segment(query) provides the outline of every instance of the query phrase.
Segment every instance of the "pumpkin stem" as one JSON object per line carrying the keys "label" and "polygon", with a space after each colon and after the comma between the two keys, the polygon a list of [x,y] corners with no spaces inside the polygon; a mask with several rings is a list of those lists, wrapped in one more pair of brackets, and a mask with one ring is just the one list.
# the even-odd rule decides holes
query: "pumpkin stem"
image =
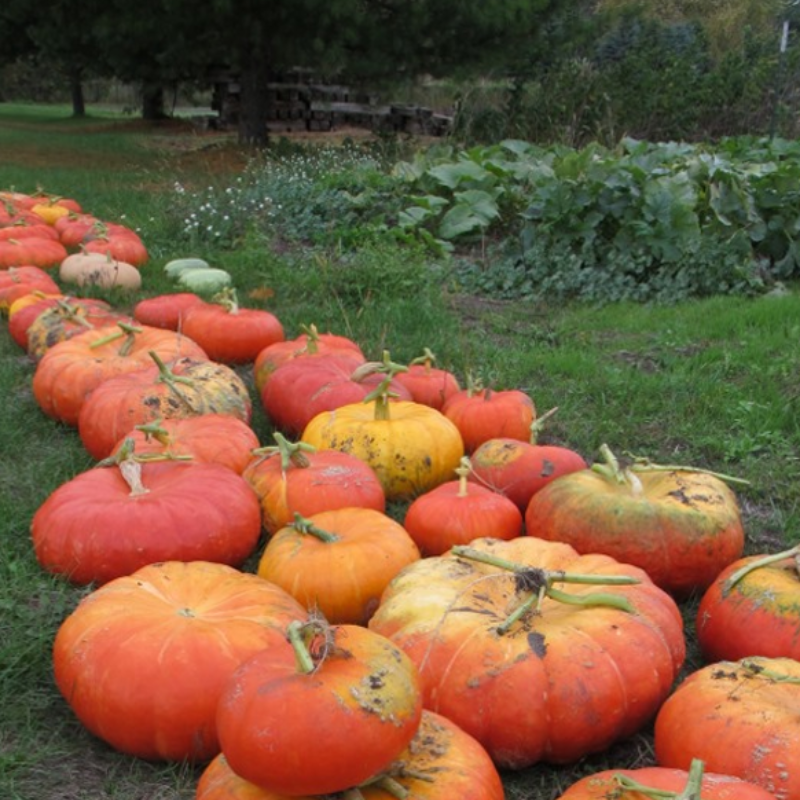
{"label": "pumpkin stem", "polygon": [[333,629],[321,614],[315,612],[304,622],[297,620],[290,622],[287,628],[287,638],[294,650],[299,674],[310,674],[319,668],[334,647],[334,638]]}
{"label": "pumpkin stem", "polygon": [[90,350],[110,343],[125,336],[125,340],[119,349],[119,354],[124,356],[129,354],[135,339],[135,334],[143,332],[142,328],[123,322],[117,322],[118,330],[89,344]]}
{"label": "pumpkin stem", "polygon": [[471,397],[483,391],[484,387],[483,383],[480,377],[476,376],[471,372],[467,374],[466,388],[468,397]]}
{"label": "pumpkin stem", "polygon": [[302,351],[308,354],[316,354],[319,349],[319,333],[316,325],[312,323],[309,325],[301,325],[301,330],[306,334],[307,339]]}
{"label": "pumpkin stem", "polygon": [[410,362],[408,366],[419,365],[424,365],[427,371],[429,371],[436,360],[435,354],[427,347],[425,347],[421,356],[417,357]]}
{"label": "pumpkin stem", "polygon": [[294,512],[294,520],[290,525],[300,533],[308,535],[313,535],[323,542],[328,543],[339,541],[341,537],[335,534],[318,527],[309,519],[303,516],[298,512]]}
{"label": "pumpkin stem", "polygon": [[65,320],[76,323],[88,328],[95,327],[85,319],[85,309],[71,302],[69,298],[57,298],[56,303],[57,313]]}
{"label": "pumpkin stem", "polygon": [[144,433],[147,440],[154,439],[164,446],[168,446],[171,442],[169,432],[162,425],[164,419],[160,417],[151,422],[135,426],[135,429]]}
{"label": "pumpkin stem", "polygon": [[554,588],[553,583],[570,583],[596,585],[629,585],[641,583],[639,579],[629,575],[592,575],[542,569],[521,564],[466,546],[457,545],[450,549],[453,555],[481,562],[515,574],[518,591],[529,592],[530,596],[496,629],[500,635],[506,634],[512,625],[535,606],[537,611],[545,597],[567,604],[583,606],[603,606],[617,608],[633,614],[634,608],[626,598],[609,593],[599,592],[582,595],[574,595]]}
{"label": "pumpkin stem", "polygon": [[615,455],[608,445],[604,443],[600,447],[599,451],[604,463],[596,463],[592,465],[591,470],[621,485],[626,485],[630,487],[631,491],[634,496],[641,496],[643,493],[643,487],[641,481],[634,473],[630,467],[623,468]]}
{"label": "pumpkin stem", "polygon": [[239,313],[240,308],[235,288],[228,287],[223,289],[212,297],[212,302],[216,303],[223,307],[228,313],[234,315]]}
{"label": "pumpkin stem", "polygon": [[722,588],[722,593],[723,597],[727,596],[733,589],[738,582],[751,572],[761,568],[786,559],[795,558],[795,569],[800,570],[800,544],[790,549],[757,559],[748,563],[732,573],[724,582]]}
{"label": "pumpkin stem", "polygon": [[366,395],[363,402],[375,401],[375,409],[374,420],[388,420],[391,418],[390,413],[390,398],[396,398],[400,396],[389,389],[392,379],[392,375],[387,375],[373,391]]}
{"label": "pumpkin stem", "polygon": [[460,460],[459,466],[455,470],[459,480],[458,497],[464,497],[468,496],[468,476],[472,470],[471,463],[468,456],[463,456]]}
{"label": "pumpkin stem", "polygon": [[304,453],[314,453],[318,449],[310,444],[301,441],[292,443],[280,431],[274,431],[273,436],[278,445],[261,447],[252,450],[251,454],[258,457],[260,462],[277,454],[281,457],[282,474],[292,467],[303,468],[309,468],[310,462]]}
{"label": "pumpkin stem", "polygon": [[196,409],[187,395],[181,390],[177,384],[183,384],[191,387],[195,387],[195,381],[188,377],[175,375],[163,361],[157,353],[151,350],[148,353],[158,367],[159,373],[156,382],[165,383],[170,391],[192,412],[196,414]]}
{"label": "pumpkin stem", "polygon": [[717,478],[726,482],[741,485],[750,485],[751,482],[748,480],[702,468],[692,466],[680,465],[662,465],[651,462],[648,458],[634,455],[630,453],[624,454],[634,460],[629,469],[635,471],[641,472],[656,471],[667,471],[669,472],[678,471],[705,474]]}
{"label": "pumpkin stem", "polygon": [[553,407],[542,415],[534,419],[530,427],[530,436],[529,443],[533,445],[537,445],[539,435],[545,426],[545,422],[556,413],[558,412],[559,408],[557,407]]}
{"label": "pumpkin stem", "polygon": [[644,795],[655,800],[701,800],[702,781],[704,770],[704,762],[696,757],[691,763],[688,773],[686,786],[678,793],[672,791],[658,789],[644,785],[627,775],[617,774],[613,776],[623,793],[631,792]]}
{"label": "pumpkin stem", "polygon": [[298,671],[303,674],[311,674],[315,669],[315,665],[307,645],[306,637],[307,629],[305,624],[299,621],[295,620],[289,623],[287,631],[287,637],[295,652],[296,663]]}
{"label": "pumpkin stem", "polygon": [[786,674],[762,665],[751,659],[743,659],[738,663],[742,668],[754,675],[762,676],[767,679],[779,683],[796,684],[800,684],[800,677]]}

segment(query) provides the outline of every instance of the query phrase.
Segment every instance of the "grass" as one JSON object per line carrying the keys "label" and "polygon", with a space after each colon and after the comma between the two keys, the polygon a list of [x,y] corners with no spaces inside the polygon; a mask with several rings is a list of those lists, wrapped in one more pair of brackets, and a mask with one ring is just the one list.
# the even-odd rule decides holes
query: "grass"
{"label": "grass", "polygon": [[[145,270],[145,294],[171,290],[160,268],[168,259],[195,254],[231,271],[244,301],[276,312],[290,337],[308,323],[353,337],[375,359],[388,348],[394,360],[409,361],[429,346],[462,380],[470,372],[497,388],[523,388],[533,397],[540,411],[559,406],[542,440],[571,446],[592,461],[602,443],[661,462],[701,466],[751,481],[738,491],[747,532],[747,552],[767,552],[800,542],[800,296],[796,291],[753,299],[720,298],[665,307],[617,305],[598,308],[505,302],[459,294],[449,286],[447,265],[433,262],[423,250],[403,249],[384,240],[367,242],[355,251],[288,246],[259,226],[249,228],[233,247],[182,238],[175,181],[194,187],[233,185],[248,159],[228,139],[203,136],[189,129],[147,129],[130,120],[98,115],[85,121],[70,120],[63,109],[0,105],[0,189],[35,190],[37,186],[78,199],[91,212],[110,220],[127,220],[141,230],[153,258]],[[0,757],[0,795],[11,800],[192,798],[199,767],[145,763],[115,753],[84,731],[55,689],[51,677],[50,648],[58,625],[86,592],[40,571],[27,534],[32,515],[52,490],[91,465],[75,431],[43,416],[30,392],[34,367],[0,324],[0,548]],[[540,765],[503,776],[509,798],[551,800],[579,777],[597,769],[653,764],[652,739],[648,731],[569,768]],[[254,426],[263,444],[269,442],[270,427],[256,400]],[[690,640],[696,597],[682,604]],[[684,671],[700,664],[694,650]],[[131,298],[115,297],[117,304],[131,304]]]}

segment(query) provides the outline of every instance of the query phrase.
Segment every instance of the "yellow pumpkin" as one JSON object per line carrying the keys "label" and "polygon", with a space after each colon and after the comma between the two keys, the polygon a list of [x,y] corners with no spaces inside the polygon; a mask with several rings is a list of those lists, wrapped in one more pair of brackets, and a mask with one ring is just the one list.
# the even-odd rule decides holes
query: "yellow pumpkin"
{"label": "yellow pumpkin", "polygon": [[388,396],[388,377],[364,402],[348,404],[333,410],[320,413],[309,422],[301,439],[320,450],[338,450],[355,455],[370,465],[376,473],[389,500],[411,499],[451,479],[464,454],[463,441],[457,427],[440,412],[428,406],[410,401],[391,401]]}

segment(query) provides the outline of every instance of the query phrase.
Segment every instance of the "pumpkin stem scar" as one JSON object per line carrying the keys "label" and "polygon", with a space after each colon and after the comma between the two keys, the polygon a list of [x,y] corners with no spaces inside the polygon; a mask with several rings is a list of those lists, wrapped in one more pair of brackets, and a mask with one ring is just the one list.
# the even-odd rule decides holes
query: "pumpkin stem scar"
{"label": "pumpkin stem scar", "polygon": [[774,554],[769,555],[751,562],[741,567],[730,575],[724,582],[722,588],[722,594],[724,598],[733,590],[737,583],[751,572],[766,566],[791,558],[795,558],[795,568],[800,570],[800,544],[790,549]]}
{"label": "pumpkin stem scar", "polygon": [[800,676],[794,676],[771,669],[760,664],[750,659],[744,659],[739,662],[743,669],[754,675],[762,676],[767,679],[779,683],[800,684]]}
{"label": "pumpkin stem scar", "polygon": [[467,546],[455,546],[450,550],[454,555],[473,560],[512,572],[517,576],[517,591],[530,591],[530,596],[505,619],[497,628],[498,634],[503,635],[508,632],[512,625],[534,607],[538,610],[545,596],[566,604],[586,607],[603,606],[620,609],[632,614],[635,610],[627,598],[607,592],[598,592],[585,595],[575,595],[554,588],[553,583],[572,583],[594,585],[629,585],[641,583],[639,579],[632,576],[622,575],[591,575],[540,569],[513,562]]}
{"label": "pumpkin stem scar", "polygon": [[616,774],[614,778],[619,788],[611,793],[610,797],[617,798],[628,792],[635,792],[657,800],[701,800],[701,792],[704,769],[704,762],[699,759],[693,759],[688,772],[686,787],[679,792],[659,789],[647,786],[626,775]]}

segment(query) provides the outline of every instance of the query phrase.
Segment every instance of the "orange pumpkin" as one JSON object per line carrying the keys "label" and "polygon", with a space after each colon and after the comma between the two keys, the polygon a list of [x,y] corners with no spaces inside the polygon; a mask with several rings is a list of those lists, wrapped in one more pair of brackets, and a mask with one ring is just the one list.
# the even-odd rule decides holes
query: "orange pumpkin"
{"label": "orange pumpkin", "polygon": [[59,690],[84,727],[119,751],[142,758],[205,761],[219,752],[215,718],[218,699],[235,668],[263,648],[282,643],[287,623],[304,618],[305,611],[283,591],[257,577],[223,565],[199,561],[190,562],[170,561],[141,568],[128,576],[122,576],[85,596],[58,629],[53,648],[54,676]]}
{"label": "orange pumpkin", "polygon": [[[363,800],[393,800],[399,796],[425,800],[503,800],[504,792],[499,774],[485,750],[471,737],[446,718],[427,710],[423,710],[419,727],[409,745],[396,759],[386,774],[367,784],[359,787],[359,793]],[[219,754],[204,771],[198,783],[195,800],[302,800],[321,800],[320,795],[297,797],[268,791],[240,778],[230,767],[224,754]]]}
{"label": "orange pumpkin", "polygon": [[382,592],[401,569],[420,558],[420,551],[402,525],[375,509],[347,507],[315,514],[305,518],[297,514],[294,523],[281,528],[269,540],[258,564],[258,574],[287,591],[306,608],[316,608],[333,624],[366,624],[378,605]]}
{"label": "orange pumpkin", "polygon": [[478,539],[469,548],[456,548],[441,556],[422,559],[405,568],[390,584],[368,626],[399,645],[419,668],[426,707],[449,718],[482,743],[498,766],[517,769],[540,762],[569,763],[604,749],[647,725],[668,695],[685,657],[682,617],[674,599],[653,584],[642,570],[598,554],[581,556],[570,546],[524,536],[508,541]]}

